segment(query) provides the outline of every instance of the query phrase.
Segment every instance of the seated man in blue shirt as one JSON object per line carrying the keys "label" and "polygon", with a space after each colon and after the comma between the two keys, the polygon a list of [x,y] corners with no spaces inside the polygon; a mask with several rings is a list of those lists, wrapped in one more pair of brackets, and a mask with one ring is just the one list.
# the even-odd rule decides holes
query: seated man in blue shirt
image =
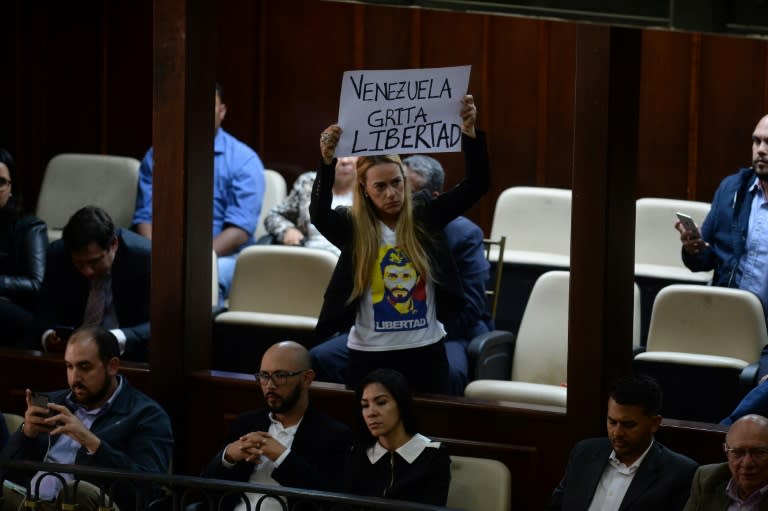
{"label": "seated man in blue shirt", "polygon": [[[469,378],[469,365],[467,353],[468,344],[475,336],[488,332],[492,327],[490,316],[486,310],[486,283],[489,277],[489,264],[484,254],[483,233],[479,227],[467,218],[459,216],[444,227],[444,235],[462,280],[466,305],[462,313],[449,324],[444,325],[446,330],[445,348],[448,361],[452,394],[462,395]],[[311,348],[310,352],[318,380],[345,384],[348,357],[347,332]],[[413,155],[402,160],[414,194],[425,193],[435,197],[442,193],[444,184],[444,170],[436,159],[422,155]]]}
{"label": "seated man in blue shirt", "polygon": [[[213,248],[218,257],[219,295],[221,302],[228,296],[234,270],[236,256],[245,247],[254,243],[253,235],[257,226],[265,188],[264,167],[259,157],[252,149],[223,130],[220,126],[226,114],[226,106],[222,101],[221,87],[217,83],[215,98],[215,123],[213,197]],[[153,149],[149,148],[141,163],[135,211],[132,221],[138,233],[152,239],[152,199]]]}

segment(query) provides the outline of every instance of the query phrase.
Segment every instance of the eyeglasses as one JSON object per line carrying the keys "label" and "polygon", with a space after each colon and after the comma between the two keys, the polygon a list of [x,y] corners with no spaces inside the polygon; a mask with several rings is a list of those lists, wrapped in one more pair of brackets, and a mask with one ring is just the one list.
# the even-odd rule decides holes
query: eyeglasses
{"label": "eyeglasses", "polygon": [[724,445],[724,450],[729,460],[739,460],[744,458],[748,453],[752,459],[756,461],[763,461],[768,460],[768,447],[759,447],[737,448],[730,448]]}
{"label": "eyeglasses", "polygon": [[261,385],[267,385],[271,380],[275,386],[279,386],[287,384],[289,378],[307,372],[304,370],[291,372],[285,371],[276,371],[272,373],[264,372],[256,372],[254,375]]}
{"label": "eyeglasses", "polygon": [[3,188],[11,184],[13,182],[9,179],[8,179],[0,177],[0,188]]}

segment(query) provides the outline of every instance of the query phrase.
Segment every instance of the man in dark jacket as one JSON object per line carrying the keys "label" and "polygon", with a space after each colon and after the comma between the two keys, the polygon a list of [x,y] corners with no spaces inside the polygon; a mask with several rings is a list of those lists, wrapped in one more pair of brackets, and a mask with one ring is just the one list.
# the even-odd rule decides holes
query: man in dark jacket
{"label": "man in dark jacket", "polygon": [[[314,372],[311,367],[309,354],[303,346],[293,341],[283,341],[270,347],[263,356],[257,378],[264,394],[268,409],[243,413],[232,424],[224,447],[211,459],[203,473],[204,477],[265,484],[274,484],[319,490],[339,490],[343,459],[351,443],[351,432],[346,426],[314,409],[309,403],[309,387],[314,378]],[[271,499],[266,499],[261,506],[262,511],[283,509],[281,504]],[[261,494],[249,493],[250,509],[254,509]],[[230,510],[238,502],[232,499],[223,508]],[[247,509],[241,500],[236,509]]]}
{"label": "man in dark jacket", "polygon": [[146,361],[148,356],[150,294],[151,246],[149,240],[129,231],[116,228],[107,213],[98,207],[88,206],[77,211],[69,220],[63,231],[63,237],[50,245],[37,316],[29,340],[31,347],[37,348],[42,343],[44,349],[62,351],[66,339],[62,332],[82,326],[97,325],[109,329],[118,339],[122,359]]}
{"label": "man in dark jacket", "polygon": [[757,123],[752,136],[752,167],[744,168],[724,179],[716,191],[708,214],[701,227],[700,233],[695,230],[687,230],[679,221],[675,225],[681,234],[683,263],[693,271],[714,271],[713,285],[735,287],[752,291],[760,297],[765,307],[768,307],[768,267],[765,254],[768,249],[768,239],[763,232],[768,221],[768,188],[768,114]]}
{"label": "man in dark jacket", "polygon": [[[113,334],[99,326],[77,330],[68,341],[64,357],[67,368],[68,389],[50,393],[43,404],[28,388],[26,394],[27,408],[21,428],[12,435],[2,454],[5,459],[34,461],[108,468],[140,472],[167,473],[171,458],[173,439],[169,417],[157,403],[130,385],[125,377],[118,374],[120,363],[117,340]],[[63,481],[39,472],[34,476],[33,485],[39,480],[39,496],[46,504],[55,501],[63,487]],[[96,511],[99,507],[99,489],[82,481],[76,486],[79,509]],[[4,486],[4,511],[18,510],[22,496]],[[132,509],[132,491],[123,493],[117,488],[114,496],[119,508]],[[1,474],[21,485],[27,481],[29,474]],[[73,479],[69,474],[61,473],[68,485]]]}
{"label": "man in dark jacket", "polygon": [[668,449],[655,440],[653,435],[661,424],[661,389],[655,381],[646,377],[621,380],[612,392],[608,401],[607,425],[608,437],[588,439],[578,443],[571,452],[565,475],[553,493],[548,509],[570,511],[635,511],[680,511],[688,498],[692,478],[697,466],[694,461]]}

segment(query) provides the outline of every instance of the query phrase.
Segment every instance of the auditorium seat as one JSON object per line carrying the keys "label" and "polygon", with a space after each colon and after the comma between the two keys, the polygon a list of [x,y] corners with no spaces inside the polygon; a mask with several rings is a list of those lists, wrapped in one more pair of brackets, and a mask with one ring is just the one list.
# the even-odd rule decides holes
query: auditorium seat
{"label": "auditorium seat", "polygon": [[700,227],[710,208],[710,203],[662,198],[641,198],[636,201],[635,253],[635,279],[641,289],[642,321],[641,338],[646,339],[654,300],[659,291],[665,286],[676,283],[695,284],[705,284],[711,280],[713,272],[692,272],[682,263],[680,235],[674,227],[677,212],[689,214]]}
{"label": "auditorium seat", "polygon": [[290,339],[301,342],[310,338],[314,330],[323,301],[324,294],[338,258],[331,252],[319,249],[280,245],[254,245],[243,250],[237,258],[227,310],[217,315],[214,320],[214,330],[213,369],[251,373],[257,369],[261,356],[268,346],[279,340]]}
{"label": "auditorium seat", "polygon": [[[465,397],[536,404],[558,407],[561,411],[565,411],[566,399],[568,339],[569,287],[569,271],[549,271],[537,279],[529,298],[517,335],[473,340],[470,346],[470,360],[474,362],[477,379],[469,383],[465,390]],[[640,317],[639,288],[634,285],[634,314],[632,342],[635,347],[639,345],[639,327]]]}
{"label": "auditorium seat", "polygon": [[[569,270],[570,260],[571,190],[542,187],[512,187],[503,191],[496,202],[490,235],[491,239],[507,238],[504,253],[503,292],[499,299],[496,327],[503,330],[517,331],[531,290],[537,278],[549,270]],[[491,261],[497,261],[497,252],[491,254]]]}
{"label": "auditorium seat", "polygon": [[50,242],[60,238],[62,230],[72,214],[82,207],[89,205],[99,206],[108,213],[117,227],[130,228],[134,210],[137,188],[139,161],[133,158],[98,154],[71,154],[58,154],[52,158],[47,165],[41,186],[35,215],[47,223]]}
{"label": "auditorium seat", "polygon": [[451,456],[451,478],[447,502],[447,507],[457,509],[492,511],[509,511],[511,506],[511,475],[507,466],[497,460],[482,458],[458,456]]}
{"label": "auditorium seat", "polygon": [[635,371],[652,375],[660,382],[664,390],[663,415],[671,418],[714,422],[718,422],[732,410],[747,391],[756,383],[757,365],[762,349],[768,342],[768,332],[761,302],[753,293],[738,289],[707,286],[677,284],[664,287],[654,300],[646,351],[636,355],[634,361]]}

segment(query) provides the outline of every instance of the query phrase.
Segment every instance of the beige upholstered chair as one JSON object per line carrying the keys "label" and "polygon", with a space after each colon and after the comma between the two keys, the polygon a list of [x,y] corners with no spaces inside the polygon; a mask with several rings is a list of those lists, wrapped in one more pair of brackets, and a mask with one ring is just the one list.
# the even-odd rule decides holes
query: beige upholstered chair
{"label": "beige upholstered chair", "polygon": [[507,264],[524,264],[569,268],[571,213],[571,190],[540,187],[512,187],[503,191],[497,200],[492,223],[490,238],[496,240],[506,235],[506,242],[504,260]]}
{"label": "beige upholstered chair", "polygon": [[52,158],[48,163],[41,186],[36,213],[47,224],[50,241],[60,238],[62,230],[72,214],[84,206],[93,205],[103,208],[110,216],[117,227],[130,227],[134,211],[137,188],[139,161],[133,158],[117,156],[90,154],[61,154]]}
{"label": "beige upholstered chair", "polygon": [[659,198],[641,198],[636,201],[635,260],[635,274],[639,277],[649,277],[688,282],[706,282],[711,280],[712,272],[692,272],[682,264],[680,234],[674,229],[676,211],[689,214],[700,227],[710,208],[710,203]]}
{"label": "beige upholstered chair", "polygon": [[214,369],[243,371],[257,367],[262,353],[273,341],[285,339],[302,340],[312,335],[323,301],[324,294],[338,259],[335,255],[325,250],[281,245],[254,245],[243,250],[238,256],[229,297],[228,310],[215,317],[214,324]]}
{"label": "beige upholstered chair", "polygon": [[[511,375],[502,375],[505,379],[488,379],[488,375],[479,374],[478,379],[469,383],[465,390],[466,397],[537,404],[559,407],[565,411],[567,392],[563,384],[567,383],[568,325],[569,293],[569,271],[551,271],[545,273],[536,281],[528,301],[512,351]],[[639,289],[635,284],[634,296],[633,346],[639,345],[640,306]],[[491,356],[503,356],[497,352]]]}
{"label": "beige upholstered chair", "polygon": [[654,301],[646,351],[635,355],[635,370],[653,375],[661,382],[664,389],[665,415],[674,418],[697,420],[720,420],[734,408],[740,398],[755,382],[758,361],[763,347],[768,343],[768,332],[761,303],[757,296],[745,290],[708,286],[679,284],[668,286],[661,290]]}
{"label": "beige upholstered chair", "polygon": [[264,169],[265,186],[265,190],[260,211],[258,223],[254,236],[256,240],[267,234],[264,224],[264,219],[272,208],[277,204],[284,200],[287,195],[287,183],[281,174],[274,170]]}
{"label": "beige upholstered chair", "polygon": [[511,476],[508,467],[498,460],[471,457],[451,456],[451,479],[446,507],[476,511],[509,511],[511,506]]}
{"label": "beige upholstered chair", "polygon": [[8,430],[11,434],[18,430],[21,426],[21,424],[25,421],[23,416],[11,413],[3,413],[3,417],[5,421]]}

